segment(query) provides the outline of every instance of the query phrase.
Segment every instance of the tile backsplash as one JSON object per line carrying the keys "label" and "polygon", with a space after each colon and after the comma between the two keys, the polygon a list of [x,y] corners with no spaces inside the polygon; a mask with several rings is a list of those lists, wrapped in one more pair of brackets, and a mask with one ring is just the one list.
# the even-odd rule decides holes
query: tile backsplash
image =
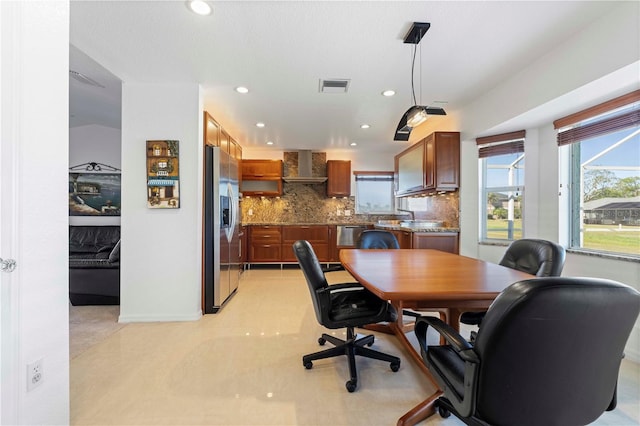
{"label": "tile backsplash", "polygon": [[[410,214],[388,215],[355,215],[355,197],[341,198],[326,198],[326,184],[319,184],[311,185],[296,183],[284,183],[282,197],[244,197],[241,202],[242,220],[243,224],[278,223],[371,223],[381,219],[408,219]],[[458,211],[459,201],[458,193],[454,192],[436,196],[406,199],[407,208],[414,211],[415,219],[438,220],[443,220],[448,227],[459,227]],[[344,215],[345,209],[350,215]]]}

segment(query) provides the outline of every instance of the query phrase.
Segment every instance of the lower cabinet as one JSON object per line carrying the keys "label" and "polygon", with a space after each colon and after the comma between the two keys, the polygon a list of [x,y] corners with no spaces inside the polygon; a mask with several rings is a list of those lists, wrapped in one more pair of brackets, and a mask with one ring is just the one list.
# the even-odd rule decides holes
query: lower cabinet
{"label": "lower cabinet", "polygon": [[317,257],[320,262],[327,262],[330,260],[329,239],[329,225],[292,225],[292,226],[282,226],[282,262],[297,262],[292,246],[297,240],[307,240],[312,246]]}
{"label": "lower cabinet", "polygon": [[[336,225],[251,225],[245,227],[244,236],[247,240],[243,242],[243,250],[246,246],[247,257],[246,261],[250,263],[293,263],[297,262],[292,246],[297,240],[307,240],[312,245],[318,259],[322,263],[339,262],[339,249],[336,245]],[[397,237],[401,249],[435,249],[458,254],[458,232],[412,232],[400,230],[389,230]]]}
{"label": "lower cabinet", "polygon": [[259,226],[251,226],[249,237],[249,252],[248,257],[250,262],[260,263],[261,262],[281,262],[282,254],[281,248],[282,244],[281,226],[265,225]]}
{"label": "lower cabinet", "polygon": [[397,240],[401,249],[409,249],[413,248],[412,232],[399,230],[390,230],[391,233],[393,233]]}
{"label": "lower cabinet", "polygon": [[454,232],[415,232],[413,235],[413,249],[434,249],[457,254],[459,253],[458,237],[458,233]]}
{"label": "lower cabinet", "polygon": [[328,225],[251,225],[250,228],[248,245],[249,247],[248,262],[253,263],[293,263],[297,262],[293,249],[294,242],[300,240],[306,240],[310,242],[320,262],[330,262],[330,234]]}

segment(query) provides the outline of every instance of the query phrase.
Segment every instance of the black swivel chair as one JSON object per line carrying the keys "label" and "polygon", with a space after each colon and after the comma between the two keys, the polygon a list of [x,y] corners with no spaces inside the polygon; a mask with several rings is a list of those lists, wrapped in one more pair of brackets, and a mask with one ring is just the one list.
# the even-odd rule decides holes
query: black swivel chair
{"label": "black swivel chair", "polygon": [[378,298],[358,283],[337,284],[329,286],[311,244],[307,241],[301,240],[293,243],[293,250],[306,279],[310,291],[317,320],[321,325],[330,329],[347,328],[347,337],[346,341],[324,333],[318,340],[319,345],[324,345],[327,341],[335,345],[335,347],[311,354],[303,356],[303,364],[308,370],[313,367],[312,361],[343,355],[347,356],[349,364],[350,380],[346,382],[346,387],[349,392],[353,392],[357,386],[357,375],[355,357],[357,355],[389,362],[392,371],[397,372],[400,366],[400,358],[386,354],[365,347],[374,344],[374,336],[370,335],[359,338],[353,328],[383,321],[396,321],[397,313],[391,304]]}
{"label": "black swivel chair", "polygon": [[[507,249],[499,264],[514,269],[528,273],[540,277],[556,277],[561,275],[565,261],[565,250],[562,246],[550,241],[539,239],[521,239],[513,242]],[[485,312],[463,312],[459,319],[461,323],[469,325],[480,325],[484,316]]]}
{"label": "black swivel chair", "polygon": [[[615,409],[617,380],[624,348],[640,311],[640,294],[635,289],[610,280],[586,278],[548,277],[521,281],[513,284],[499,295],[486,313],[474,345],[470,344],[447,324],[434,317],[422,317],[416,321],[415,330],[424,362],[445,394],[435,401],[435,407],[444,418],[452,413],[468,425],[582,425],[594,422],[603,412]],[[427,346],[426,339],[428,325],[432,327],[446,339],[447,345]]]}
{"label": "black swivel chair", "polygon": [[[360,249],[399,249],[400,247],[397,239],[393,233],[382,230],[364,230],[358,237],[355,243],[355,248]],[[337,265],[335,266],[331,266],[322,270],[326,273],[329,272],[341,271],[345,269],[342,265]]]}
{"label": "black swivel chair", "polygon": [[398,249],[400,248],[398,240],[393,233],[382,230],[365,230],[360,235],[356,245],[357,249]]}

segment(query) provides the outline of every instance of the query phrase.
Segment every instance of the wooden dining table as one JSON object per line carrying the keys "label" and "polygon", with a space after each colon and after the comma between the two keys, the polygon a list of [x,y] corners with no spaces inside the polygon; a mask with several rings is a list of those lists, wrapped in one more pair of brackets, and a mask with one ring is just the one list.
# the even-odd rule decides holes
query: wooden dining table
{"label": "wooden dining table", "polygon": [[403,322],[403,309],[422,311],[432,310],[439,312],[454,329],[459,330],[459,317],[462,312],[486,310],[499,293],[512,283],[535,277],[526,273],[477,259],[441,251],[428,249],[342,249],[339,256],[341,263],[348,272],[365,287],[383,300],[388,300],[398,311],[398,320],[378,329],[385,332],[384,327],[397,336],[409,355],[432,382],[436,391],[425,400],[401,417],[398,421],[399,426],[413,425],[433,414],[434,410],[433,403],[442,393],[433,377],[426,367],[421,356],[406,335],[408,329]]}

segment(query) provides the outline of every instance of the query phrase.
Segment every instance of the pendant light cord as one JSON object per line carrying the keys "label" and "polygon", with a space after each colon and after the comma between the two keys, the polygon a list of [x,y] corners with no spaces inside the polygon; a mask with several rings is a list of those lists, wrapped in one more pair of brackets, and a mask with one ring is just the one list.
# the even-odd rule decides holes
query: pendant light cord
{"label": "pendant light cord", "polygon": [[411,72],[411,84],[413,100],[413,105],[417,105],[415,93],[414,82],[414,75],[415,61],[417,48],[417,44],[414,44]]}

